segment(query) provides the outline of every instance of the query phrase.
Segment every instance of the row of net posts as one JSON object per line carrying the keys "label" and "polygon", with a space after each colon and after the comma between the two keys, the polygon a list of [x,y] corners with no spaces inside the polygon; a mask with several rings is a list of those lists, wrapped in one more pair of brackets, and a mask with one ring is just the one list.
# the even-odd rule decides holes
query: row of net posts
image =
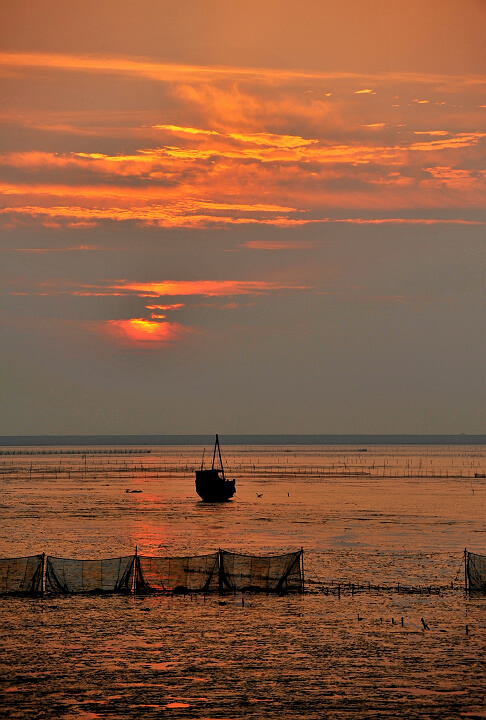
{"label": "row of net posts", "polygon": [[[135,594],[168,593],[184,594],[193,593],[258,592],[280,594],[304,592],[304,562],[303,549],[282,555],[258,556],[229,552],[220,549],[207,555],[176,557],[156,557],[140,555],[136,549],[135,554],[116,558],[93,560],[68,559],[42,554],[18,558],[0,559],[0,595],[87,594],[105,594],[114,593]],[[465,549],[464,554],[465,588],[467,592],[486,592],[486,556],[470,552]]]}

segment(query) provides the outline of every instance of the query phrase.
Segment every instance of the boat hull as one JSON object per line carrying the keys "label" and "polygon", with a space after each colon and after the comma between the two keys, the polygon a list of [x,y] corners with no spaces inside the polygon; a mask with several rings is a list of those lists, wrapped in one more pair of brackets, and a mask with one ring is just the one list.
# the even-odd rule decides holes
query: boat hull
{"label": "boat hull", "polygon": [[219,471],[215,469],[205,470],[196,471],[196,491],[203,501],[208,502],[224,502],[230,500],[236,492],[234,480],[227,480],[220,476]]}

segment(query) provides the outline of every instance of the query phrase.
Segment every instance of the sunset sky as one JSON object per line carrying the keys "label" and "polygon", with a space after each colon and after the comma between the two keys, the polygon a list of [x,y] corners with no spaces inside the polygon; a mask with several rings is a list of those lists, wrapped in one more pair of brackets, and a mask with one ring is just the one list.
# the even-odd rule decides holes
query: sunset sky
{"label": "sunset sky", "polygon": [[241,0],[3,0],[0,7],[0,56],[1,410],[0,434],[191,433],[479,433],[485,431],[486,383],[486,0]]}

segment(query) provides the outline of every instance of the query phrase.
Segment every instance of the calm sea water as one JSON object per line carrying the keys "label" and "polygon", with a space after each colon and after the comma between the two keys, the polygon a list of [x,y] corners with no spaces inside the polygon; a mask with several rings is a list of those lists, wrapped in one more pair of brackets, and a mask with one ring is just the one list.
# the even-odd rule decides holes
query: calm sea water
{"label": "calm sea water", "polygon": [[[53,597],[41,599],[0,598],[2,684],[1,717],[95,720],[99,718],[201,718],[225,720],[240,718],[425,718],[486,717],[486,599],[464,595],[463,548],[486,555],[486,465],[486,446],[374,447],[225,447],[225,465],[237,482],[236,499],[220,506],[199,502],[194,489],[194,471],[201,463],[200,447],[152,447],[150,452],[120,453],[120,448],[71,448],[77,454],[40,454],[38,450],[23,448],[23,454],[0,454],[0,556],[13,557],[44,552],[57,556],[79,558],[117,557],[137,551],[149,555],[187,555],[222,549],[258,554],[280,553],[304,547],[308,595],[295,597],[215,597]],[[350,586],[385,586],[386,590],[351,592]],[[403,587],[413,587],[423,592],[405,593]]]}

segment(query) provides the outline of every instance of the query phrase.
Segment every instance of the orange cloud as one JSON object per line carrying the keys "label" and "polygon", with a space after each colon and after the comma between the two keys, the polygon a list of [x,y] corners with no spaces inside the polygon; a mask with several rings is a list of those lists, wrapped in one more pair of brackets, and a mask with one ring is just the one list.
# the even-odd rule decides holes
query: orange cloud
{"label": "orange cloud", "polygon": [[431,130],[429,131],[414,131],[415,136],[416,135],[432,135],[445,136],[449,135],[449,131],[439,130]]}
{"label": "orange cloud", "polygon": [[416,225],[432,225],[441,224],[481,226],[486,225],[486,221],[481,221],[469,220],[461,218],[450,219],[440,218],[395,218],[389,217],[387,218],[345,218],[333,220],[333,222],[339,223],[362,224],[393,224]]}
{"label": "orange cloud", "polygon": [[[215,77],[224,77],[235,78],[243,76],[255,77],[261,80],[267,77],[274,81],[280,79],[285,82],[292,79],[317,80],[325,80],[348,81],[353,83],[369,81],[382,82],[388,78],[393,87],[398,83],[428,84],[432,81],[436,82],[441,77],[457,80],[460,76],[469,84],[482,84],[484,79],[481,75],[447,76],[413,72],[375,73],[358,73],[335,71],[328,72],[236,66],[209,66],[153,62],[142,58],[130,59],[125,56],[82,54],[69,54],[34,52],[0,52],[0,66],[9,70],[13,68],[26,68],[26,70],[42,68],[57,70],[111,74],[116,73],[132,76],[137,76],[167,82],[200,79],[205,80]],[[367,87],[353,92],[360,93],[371,93],[375,91]]]}
{"label": "orange cloud", "polygon": [[[8,68],[45,69],[104,74],[117,74],[142,77],[163,82],[178,80],[209,77],[213,75],[221,75],[238,73],[237,69],[229,69],[214,67],[202,67],[180,64],[149,62],[142,60],[133,60],[121,57],[112,57],[101,55],[69,55],[42,53],[14,53],[2,52],[0,56],[0,66]],[[249,72],[241,68],[240,73]]]}
{"label": "orange cloud", "polygon": [[166,130],[172,132],[179,134],[200,135],[221,136],[221,133],[215,131],[196,128],[186,127],[171,125],[153,125],[154,129]]}
{"label": "orange cloud", "polygon": [[414,143],[410,145],[409,149],[415,151],[433,151],[451,149],[458,149],[477,145],[486,135],[486,133],[480,132],[475,132],[471,133],[460,133],[442,140],[432,140],[428,142]]}
{"label": "orange cloud", "polygon": [[109,291],[122,292],[126,294],[133,294],[143,297],[184,296],[200,295],[205,296],[212,296],[255,295],[280,290],[298,290],[309,289],[305,286],[300,286],[296,284],[286,284],[263,281],[242,281],[228,280],[220,281],[210,280],[188,281],[182,280],[178,281],[169,281],[146,283],[140,283],[129,281],[111,284],[108,289]]}
{"label": "orange cloud", "polygon": [[243,247],[250,249],[263,250],[295,250],[314,248],[316,243],[308,241],[288,241],[282,240],[270,241],[250,240],[243,243]]}
{"label": "orange cloud", "polygon": [[[232,146],[223,144],[219,133],[216,144],[209,147],[170,147],[142,150],[135,154],[110,156],[102,153],[74,153],[69,156],[41,153],[7,155],[0,159],[3,164],[32,169],[77,167],[79,171],[106,174],[109,184],[78,184],[34,183],[0,183],[0,190],[5,197],[18,196],[18,200],[3,211],[36,216],[46,215],[55,220],[68,217],[82,221],[95,222],[102,219],[131,220],[163,226],[200,226],[212,215],[214,222],[222,222],[221,211],[232,213],[234,221],[244,222],[239,213],[249,214],[253,222],[267,222],[262,215],[273,212],[278,216],[274,224],[293,223],[299,219],[290,215],[309,209],[319,203],[333,202],[333,192],[323,193],[322,180],[341,177],[352,185],[359,165],[375,165],[382,184],[393,182],[387,167],[402,167],[401,185],[406,184],[405,173],[408,162],[410,186],[417,185],[415,168],[422,164],[422,155],[447,151],[464,151],[482,144],[486,134],[481,132],[456,133],[443,135],[441,131],[414,131],[414,134],[429,135],[435,139],[386,146],[375,144],[332,144],[296,137],[265,134],[261,144],[253,143],[254,136],[240,135],[241,139],[251,137],[251,141],[236,152]],[[376,199],[376,180],[367,172],[359,179],[366,182]],[[117,185],[119,177],[132,178],[136,183]],[[262,193],[256,187],[263,188],[270,202],[261,202]],[[353,207],[353,193],[348,190],[346,196]],[[203,136],[204,143],[215,143],[212,137]],[[385,208],[389,200],[383,196],[381,203]],[[270,201],[284,197],[288,203]],[[42,197],[41,208],[34,198]],[[64,206],[59,204],[57,198],[65,200]],[[411,149],[415,157],[407,155]],[[432,204],[438,200],[431,196]]]}
{"label": "orange cloud", "polygon": [[157,304],[155,305],[145,305],[146,309],[153,310],[165,310],[163,311],[179,309],[184,307],[186,306],[182,303],[176,303],[178,304],[162,305]]}
{"label": "orange cloud", "polygon": [[[297,291],[311,289],[307,286],[291,283],[284,283],[264,281],[224,280],[169,280],[157,282],[139,282],[127,280],[94,284],[71,285],[67,283],[44,282],[32,290],[29,294],[46,296],[67,295],[83,297],[135,296],[145,298],[155,298],[175,296],[185,296],[224,297],[250,295],[254,296],[281,291]],[[156,304],[146,304],[146,309],[165,309],[170,310],[184,307],[184,303],[162,305]]]}
{"label": "orange cloud", "polygon": [[[139,178],[154,181],[151,187],[117,188],[96,185],[88,188],[79,186],[31,185],[31,194],[88,195],[110,196],[116,192],[137,197],[167,194],[168,188],[159,186],[158,182],[169,178],[171,191],[178,175],[186,174],[189,170],[194,180],[203,178],[207,181],[221,175],[221,170],[232,168],[240,160],[250,159],[262,163],[298,164],[303,162],[323,164],[390,163],[403,164],[407,150],[422,152],[473,147],[482,141],[486,134],[482,132],[452,133],[445,131],[413,131],[413,135],[441,136],[440,140],[407,143],[403,138],[399,144],[382,145],[367,143],[346,144],[322,142],[315,138],[305,139],[300,136],[276,135],[267,133],[244,135],[214,133],[217,138],[203,136],[196,146],[170,146],[144,149],[129,155],[109,155],[101,153],[74,153],[67,155],[43,153],[11,153],[0,157],[0,165],[32,169],[51,168],[63,169],[69,167],[110,176],[115,180],[118,176]],[[29,186],[3,183],[2,194],[21,194],[27,192]],[[241,147],[237,149],[226,141],[236,137]],[[385,123],[374,123],[363,126],[369,128],[383,128]],[[212,159],[219,159],[216,168],[206,162]],[[245,169],[245,165],[239,165],[240,171]]]}
{"label": "orange cloud", "polygon": [[288,213],[297,212],[296,208],[277,205],[271,205],[259,203],[250,204],[236,203],[222,203],[202,201],[198,203],[198,207],[208,210],[226,210],[259,213]]}
{"label": "orange cloud", "polygon": [[[230,214],[220,214],[196,213],[192,207],[190,213],[186,213],[176,204],[167,207],[155,206],[128,208],[113,207],[105,209],[84,208],[77,206],[56,206],[48,208],[38,206],[10,207],[0,209],[0,215],[23,217],[40,220],[41,224],[46,227],[59,228],[66,226],[71,227],[89,227],[89,220],[133,221],[143,225],[160,227],[187,228],[194,228],[207,227],[213,225],[265,224],[279,226],[291,226],[304,224],[310,220],[287,217],[240,217]],[[250,205],[246,208],[250,212]],[[230,205],[227,210],[232,210]]]}
{"label": "orange cloud", "polygon": [[[63,140],[63,152],[9,152],[0,157],[0,210],[5,228],[28,224],[49,227],[90,227],[103,222],[133,222],[143,226],[198,228],[221,225],[257,224],[291,227],[310,222],[328,222],[354,210],[365,221],[369,215],[397,214],[406,207],[420,216],[420,208],[434,209],[438,216],[453,207],[471,211],[486,207],[485,177],[479,172],[486,160],[486,144],[479,104],[484,78],[404,74],[376,75],[307,73],[173,65],[120,58],[0,53],[0,65],[14,67],[17,75],[44,82],[54,76],[60,84],[79,72],[106,75],[98,82],[112,82],[112,74],[162,83],[160,107],[149,112],[132,106],[119,117],[113,110],[107,120],[102,109],[42,111],[15,113],[12,108],[0,115],[0,121],[44,128],[53,143],[61,128],[98,136],[92,147],[86,137],[68,153]],[[400,102],[400,110],[390,108],[390,94]],[[429,167],[451,168],[449,173],[431,173]],[[109,153],[101,140],[109,134],[112,149]],[[431,99],[427,111],[419,106],[425,97]]]}
{"label": "orange cloud", "polygon": [[71,252],[79,252],[96,250],[98,248],[93,245],[78,245],[80,246],[64,247],[59,247],[55,248],[51,247],[41,248],[13,248],[11,252],[17,252],[31,254],[45,254]]}
{"label": "orange cloud", "polygon": [[300,136],[286,135],[282,135],[271,133],[238,133],[232,132],[228,133],[224,133],[208,130],[169,125],[155,125],[153,129],[158,129],[170,131],[178,134],[182,134],[186,133],[194,135],[202,135],[235,140],[245,144],[256,145],[260,145],[273,147],[296,148],[314,144],[319,141],[316,139],[306,139]]}

